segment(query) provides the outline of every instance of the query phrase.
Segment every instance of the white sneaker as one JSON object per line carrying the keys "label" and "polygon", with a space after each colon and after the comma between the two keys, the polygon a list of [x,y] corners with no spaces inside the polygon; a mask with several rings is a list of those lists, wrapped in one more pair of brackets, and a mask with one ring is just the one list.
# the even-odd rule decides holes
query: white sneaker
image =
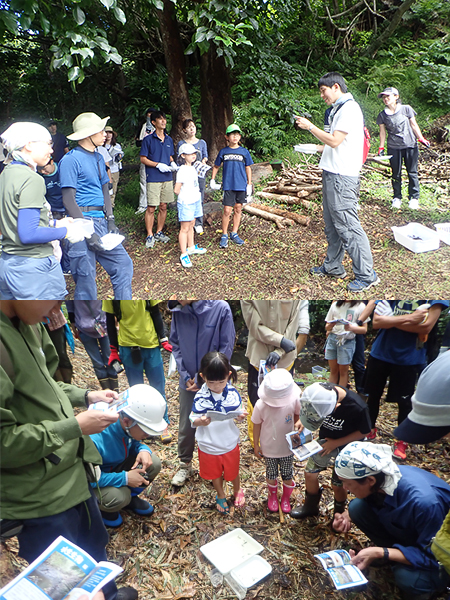
{"label": "white sneaker", "polygon": [[136,215],[146,212],[146,207],[139,207],[135,212]]}
{"label": "white sneaker", "polygon": [[202,225],[195,225],[194,227],[194,231],[198,234],[203,234],[204,231]]}
{"label": "white sneaker", "polygon": [[402,200],[398,198],[394,198],[392,204],[392,208],[399,209],[400,209],[402,204]]}
{"label": "white sneaker", "polygon": [[419,200],[415,198],[411,198],[409,201],[409,208],[415,210],[417,210],[419,207]]}
{"label": "white sneaker", "polygon": [[180,487],[184,485],[187,479],[193,474],[193,470],[190,463],[184,463],[180,462],[179,468],[177,472],[172,479],[171,484],[175,486]]}

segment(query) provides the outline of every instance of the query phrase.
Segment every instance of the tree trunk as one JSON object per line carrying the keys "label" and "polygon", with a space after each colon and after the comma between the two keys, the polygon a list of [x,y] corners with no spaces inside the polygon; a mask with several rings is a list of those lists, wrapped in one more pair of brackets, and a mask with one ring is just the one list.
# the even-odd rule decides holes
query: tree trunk
{"label": "tree trunk", "polygon": [[384,29],[380,35],[373,40],[363,54],[363,56],[373,57],[381,46],[389,39],[399,25],[404,13],[414,4],[416,0],[404,0],[394,13],[391,20],[389,21],[389,25]]}
{"label": "tree trunk", "polygon": [[212,44],[207,53],[201,55],[200,60],[201,95],[202,138],[207,142],[210,160],[214,161],[220,149],[226,145],[225,131],[228,125],[232,123],[233,117],[231,95],[231,86],[229,70],[223,58],[217,56],[215,48]]}
{"label": "tree trunk", "polygon": [[162,41],[168,77],[168,85],[171,102],[171,111],[172,121],[171,136],[176,144],[181,138],[181,124],[184,119],[192,118],[192,113],[186,79],[186,67],[184,51],[180,36],[173,2],[169,0],[163,0],[164,6],[163,10],[157,10]]}

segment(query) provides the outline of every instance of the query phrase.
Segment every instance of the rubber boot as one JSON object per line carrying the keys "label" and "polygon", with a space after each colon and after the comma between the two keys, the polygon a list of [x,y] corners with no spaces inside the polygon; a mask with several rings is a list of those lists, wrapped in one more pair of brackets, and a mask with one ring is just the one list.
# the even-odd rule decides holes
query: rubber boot
{"label": "rubber boot", "polygon": [[117,376],[115,377],[111,377],[108,379],[109,383],[109,389],[110,389],[118,393],[119,393],[119,387],[118,378]]}
{"label": "rubber boot", "polygon": [[99,379],[99,383],[101,387],[101,389],[110,389],[110,386],[109,379],[105,378],[103,379]]}
{"label": "rubber boot", "polygon": [[267,484],[268,488],[268,508],[270,512],[278,512],[279,508],[278,498],[277,497],[278,487],[278,483],[275,485]]}
{"label": "rubber boot", "polygon": [[109,527],[118,527],[122,524],[123,520],[122,517],[118,511],[116,512],[110,512],[100,511],[101,513],[102,519],[105,525]]}
{"label": "rubber boot", "polygon": [[322,487],[317,494],[311,494],[307,492],[303,506],[299,507],[295,507],[290,513],[291,517],[298,519],[304,518],[310,516],[317,516],[319,513],[319,505],[322,493]]}
{"label": "rubber boot", "polygon": [[290,498],[292,493],[295,486],[295,483],[291,486],[283,482],[283,491],[280,503],[282,512],[287,514],[291,512]]}
{"label": "rubber boot", "polygon": [[346,500],[340,502],[335,499],[334,500],[334,515],[338,513],[343,513],[345,512],[346,504]]}

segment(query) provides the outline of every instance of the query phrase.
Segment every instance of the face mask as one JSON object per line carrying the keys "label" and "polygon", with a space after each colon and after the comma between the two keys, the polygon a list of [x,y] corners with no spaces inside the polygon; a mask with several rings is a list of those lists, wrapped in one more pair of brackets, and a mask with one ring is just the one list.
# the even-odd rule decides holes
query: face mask
{"label": "face mask", "polygon": [[152,126],[151,117],[146,117],[146,125],[149,130]]}

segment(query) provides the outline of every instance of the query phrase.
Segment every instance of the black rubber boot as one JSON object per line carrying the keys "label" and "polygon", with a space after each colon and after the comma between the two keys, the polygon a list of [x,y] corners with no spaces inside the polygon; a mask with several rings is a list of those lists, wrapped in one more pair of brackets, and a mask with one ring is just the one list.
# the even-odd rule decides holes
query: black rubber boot
{"label": "black rubber boot", "polygon": [[99,383],[102,389],[110,389],[110,386],[109,379],[105,378],[103,379],[99,379]]}
{"label": "black rubber boot", "polygon": [[290,513],[290,516],[296,519],[304,518],[310,516],[317,516],[319,513],[319,505],[323,490],[324,489],[320,488],[318,494],[309,494],[307,491],[303,506],[299,507],[295,507]]}
{"label": "black rubber boot", "polygon": [[110,389],[119,393],[119,387],[118,378],[117,376],[115,377],[111,377],[108,379],[109,385],[109,389]]}

